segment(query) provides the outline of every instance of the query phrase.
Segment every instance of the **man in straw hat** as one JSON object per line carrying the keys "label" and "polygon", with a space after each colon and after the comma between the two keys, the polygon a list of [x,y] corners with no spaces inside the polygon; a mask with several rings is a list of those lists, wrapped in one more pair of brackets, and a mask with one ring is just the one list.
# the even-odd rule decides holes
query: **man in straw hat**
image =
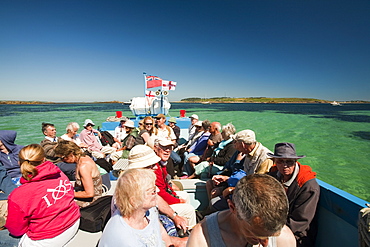
{"label": "man in straw hat", "polygon": [[[169,218],[173,220],[175,224],[178,228],[186,230],[190,226],[192,227],[196,224],[191,225],[187,222],[193,222],[192,216],[195,212],[194,207],[189,204],[183,203],[174,204],[170,205],[160,196],[158,196],[158,208],[161,213],[166,214]],[[145,145],[137,145],[131,149],[128,159],[129,164],[127,169],[140,168],[145,168],[154,170],[158,168],[156,163],[160,162],[161,158],[157,156],[153,150],[149,147]]]}
{"label": "man in straw hat", "polygon": [[283,188],[281,184],[269,175],[263,174],[254,174],[242,178],[237,185],[231,197],[226,201],[229,205],[229,209],[209,215],[201,222],[195,226],[189,238],[187,245],[188,247],[213,246],[256,246],[283,247],[291,247],[296,246],[294,237],[291,231],[285,224],[288,211],[288,202]]}
{"label": "man in straw hat", "polygon": [[268,154],[274,161],[274,165],[270,170],[270,174],[283,184],[289,201],[289,211],[287,220],[287,224],[294,234],[297,240],[297,246],[314,246],[314,242],[317,229],[314,219],[320,192],[320,188],[315,178],[316,177],[316,173],[312,171],[310,166],[300,164],[297,160],[306,157],[303,155],[297,156],[294,143],[277,143],[275,146],[274,154]]}

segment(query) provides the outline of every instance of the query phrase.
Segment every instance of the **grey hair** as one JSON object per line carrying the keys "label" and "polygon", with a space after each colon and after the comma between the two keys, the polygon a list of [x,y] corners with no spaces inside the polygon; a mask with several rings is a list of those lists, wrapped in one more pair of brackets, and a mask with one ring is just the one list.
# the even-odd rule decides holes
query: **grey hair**
{"label": "grey hair", "polygon": [[205,119],[207,120],[202,121],[202,126],[205,131],[207,131],[209,128],[211,124],[209,120]]}
{"label": "grey hair", "polygon": [[238,218],[247,222],[252,225],[258,225],[264,229],[264,230],[272,235],[275,233],[280,231],[285,224],[287,219],[289,204],[284,188],[276,179],[269,175],[265,174],[254,174],[243,177],[238,183],[232,197],[236,210]]}
{"label": "grey hair", "polygon": [[79,129],[80,127],[78,123],[76,122],[71,122],[67,125],[66,130],[67,134],[68,132],[72,132],[74,128],[75,128]]}
{"label": "grey hair", "polygon": [[225,135],[227,139],[231,136],[235,134],[236,130],[235,126],[231,123],[229,123],[225,125],[222,128],[222,133],[224,133],[224,135]]}

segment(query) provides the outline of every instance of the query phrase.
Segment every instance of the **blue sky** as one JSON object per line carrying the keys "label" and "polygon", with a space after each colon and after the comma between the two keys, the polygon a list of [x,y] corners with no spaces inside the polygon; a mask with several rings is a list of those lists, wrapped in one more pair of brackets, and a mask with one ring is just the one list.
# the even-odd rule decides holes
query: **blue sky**
{"label": "blue sky", "polygon": [[142,96],[144,89],[143,72],[169,80],[177,81],[177,89],[170,92],[169,99],[173,101],[189,97],[301,97],[331,100],[370,100],[370,0],[291,1],[207,0],[189,1],[182,0],[88,1],[21,1],[0,0],[0,100],[36,100],[62,102],[128,100],[135,96]]}

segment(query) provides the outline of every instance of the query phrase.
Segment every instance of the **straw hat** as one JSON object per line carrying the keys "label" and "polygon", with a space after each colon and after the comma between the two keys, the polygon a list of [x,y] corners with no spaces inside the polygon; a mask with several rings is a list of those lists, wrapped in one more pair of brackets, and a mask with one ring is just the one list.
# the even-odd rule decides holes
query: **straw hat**
{"label": "straw hat", "polygon": [[134,123],[132,120],[127,120],[124,124],[125,127],[131,128],[135,128]]}
{"label": "straw hat", "polygon": [[128,157],[128,163],[129,161],[128,169],[139,168],[144,168],[159,162],[161,159],[155,153],[151,148],[145,145],[135,145],[131,150]]}

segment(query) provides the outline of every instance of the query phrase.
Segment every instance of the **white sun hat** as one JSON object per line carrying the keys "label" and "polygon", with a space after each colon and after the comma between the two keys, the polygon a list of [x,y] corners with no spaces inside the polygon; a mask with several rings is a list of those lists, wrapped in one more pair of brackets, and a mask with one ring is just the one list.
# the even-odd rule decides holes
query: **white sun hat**
{"label": "white sun hat", "polygon": [[128,161],[129,165],[128,164],[128,169],[139,168],[144,168],[157,163],[162,159],[156,155],[153,149],[145,145],[135,145],[131,150],[128,157]]}

